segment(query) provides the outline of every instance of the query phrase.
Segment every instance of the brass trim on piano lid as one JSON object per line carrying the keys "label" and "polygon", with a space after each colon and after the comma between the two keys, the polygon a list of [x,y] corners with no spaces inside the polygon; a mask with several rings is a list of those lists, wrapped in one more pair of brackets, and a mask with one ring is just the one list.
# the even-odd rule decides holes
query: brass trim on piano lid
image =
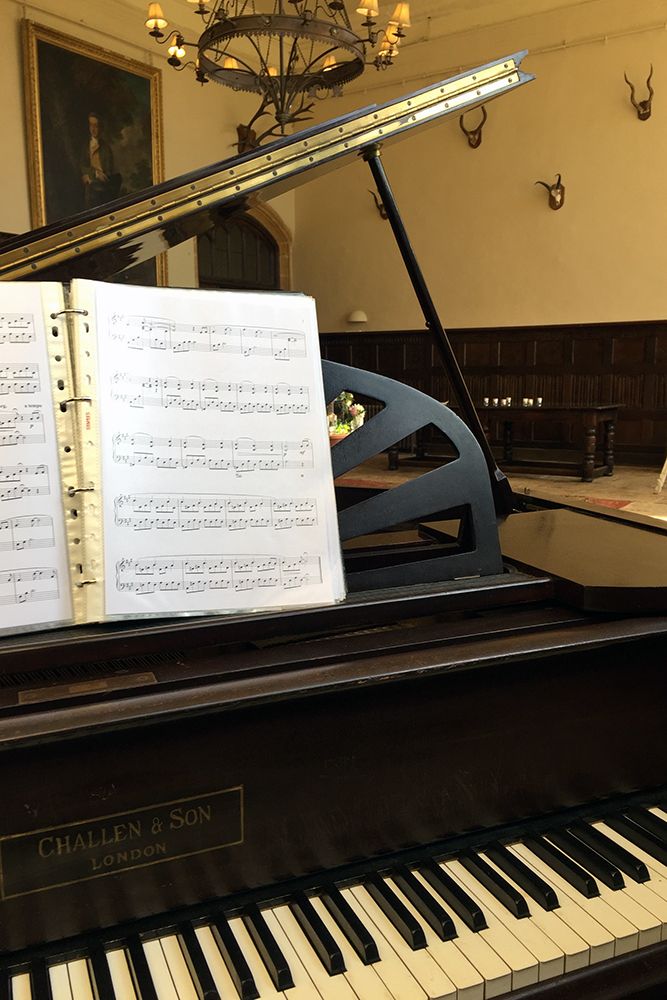
{"label": "brass trim on piano lid", "polygon": [[292,142],[278,150],[258,151],[257,155],[236,167],[227,167],[208,177],[178,187],[155,197],[136,202],[111,215],[91,220],[0,256],[0,279],[20,278],[72,258],[72,251],[90,253],[118,240],[126,242],[136,239],[156,228],[156,222],[163,226],[175,223],[178,219],[217,204],[225,197],[241,196],[269,185],[303,168],[323,163],[377,142],[383,142],[415,126],[453,113],[463,107],[482,103],[533,78],[518,71],[523,52],[495,62],[381,108],[371,107],[367,113],[299,142],[297,133]]}

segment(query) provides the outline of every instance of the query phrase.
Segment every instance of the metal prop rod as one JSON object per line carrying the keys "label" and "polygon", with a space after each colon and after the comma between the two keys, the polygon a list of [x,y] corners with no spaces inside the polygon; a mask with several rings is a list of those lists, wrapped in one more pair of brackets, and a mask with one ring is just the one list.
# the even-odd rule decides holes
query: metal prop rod
{"label": "metal prop rod", "polygon": [[427,327],[435,337],[435,342],[466,423],[482,448],[490,476],[497,516],[506,517],[513,509],[512,489],[505,474],[498,468],[448,337],[442,325],[413,250],[381,161],[381,152],[379,146],[373,145],[363,150],[363,157],[369,166],[403,260],[424,316]]}

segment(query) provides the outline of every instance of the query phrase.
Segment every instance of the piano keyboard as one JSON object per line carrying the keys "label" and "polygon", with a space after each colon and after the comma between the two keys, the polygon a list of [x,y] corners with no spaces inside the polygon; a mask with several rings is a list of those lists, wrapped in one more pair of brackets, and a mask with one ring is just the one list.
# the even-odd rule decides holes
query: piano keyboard
{"label": "piano keyboard", "polygon": [[50,954],[18,966],[6,955],[0,967],[0,1000],[296,1000],[483,1000],[507,994],[667,940],[667,810],[635,807],[591,822],[579,822],[503,845],[493,842],[442,860],[427,857],[418,864],[365,875],[354,884],[323,884],[312,897],[298,892],[278,905],[250,906],[232,916],[213,906],[207,919],[166,924],[163,931],[114,937],[113,931],[91,937],[91,944],[69,955]]}

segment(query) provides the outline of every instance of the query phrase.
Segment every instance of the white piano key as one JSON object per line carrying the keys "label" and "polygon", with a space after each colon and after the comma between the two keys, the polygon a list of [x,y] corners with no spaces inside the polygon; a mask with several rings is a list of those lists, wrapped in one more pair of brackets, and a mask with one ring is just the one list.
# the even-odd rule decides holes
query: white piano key
{"label": "white piano key", "polygon": [[[331,976],[324,967],[288,906],[283,905],[263,912],[266,920],[271,915],[278,922],[288,944],[302,964],[307,974],[324,1000],[356,1000],[355,994],[348,982],[342,974]],[[291,969],[293,960],[285,954]]]}
{"label": "white piano key", "polygon": [[591,946],[591,964],[635,950],[638,942],[637,930],[625,920],[608,907],[606,903],[598,897],[588,900],[522,844],[518,843],[509,846],[520,858],[551,884],[558,893],[563,908],[564,899],[569,899],[571,904],[575,904],[580,914],[568,907],[567,922],[576,917],[577,925],[575,929]]}
{"label": "white piano key", "polygon": [[159,940],[153,939],[143,942],[143,948],[155,989],[160,1000],[180,1000],[175,986]]}
{"label": "white piano key", "polygon": [[137,997],[134,987],[132,978],[125,953],[122,949],[115,949],[107,952],[107,959],[116,996],[125,1000],[141,1000]]}
{"label": "white piano key", "polygon": [[[223,999],[238,1000],[238,995],[231,977],[210,929],[207,925],[194,929],[206,961],[213,977],[217,989]],[[274,991],[274,997],[282,997],[283,995]]]}
{"label": "white piano key", "polygon": [[[511,990],[511,971],[507,965],[480,934],[471,930],[461,919],[454,916],[457,933],[456,944],[459,949],[469,960],[480,974],[485,984],[485,1000],[499,996]],[[437,901],[442,904],[442,900],[418,871],[414,871],[415,876]]]}
{"label": "white piano key", "polygon": [[539,964],[537,960],[506,927],[495,915],[494,911],[489,909],[480,901],[477,891],[479,884],[458,861],[452,860],[442,863],[442,867],[480,904],[487,921],[488,928],[479,932],[500,955],[510,968],[512,973],[512,986],[514,990],[537,983],[539,979]]}
{"label": "white piano key", "polygon": [[12,995],[12,1000],[33,1000],[30,977],[31,976],[27,973],[12,977],[11,984]]}
{"label": "white piano key", "polygon": [[649,812],[650,811],[659,818],[667,823],[667,812],[663,809],[659,807],[655,806],[650,808]]}
{"label": "white piano key", "polygon": [[274,910],[262,910],[262,915],[278,946],[281,950],[289,966],[292,975],[294,986],[284,993],[291,1000],[319,1000],[321,993],[311,978],[304,964],[290,942],[276,916]]}
{"label": "white piano key", "polygon": [[[569,972],[586,967],[590,960],[590,949],[586,941],[569,926],[560,916],[561,907],[548,911],[532,900],[530,904],[531,915],[530,919],[560,948],[564,955],[564,972]],[[490,866],[497,870],[517,891],[521,891],[521,887],[505,872],[497,867],[492,860],[482,852],[482,855]]]}
{"label": "white piano key", "polygon": [[393,996],[387,988],[376,970],[376,964],[365,965],[362,961],[320,898],[314,897],[310,900],[314,909],[336,941],[342,953],[346,968],[345,976],[357,997],[362,998],[371,997],[375,1000],[394,1000]]}
{"label": "white piano key", "polygon": [[96,1000],[93,992],[88,964],[84,959],[69,962],[67,967],[69,975],[73,1000]]}
{"label": "white piano key", "polygon": [[469,884],[474,887],[475,895],[485,914],[490,911],[528,951],[538,961],[538,982],[565,974],[565,957],[563,952],[541,929],[533,920],[532,911],[538,906],[531,899],[530,916],[519,919],[515,917],[470,873],[465,870],[470,880]]}
{"label": "white piano key", "polygon": [[180,1000],[199,1000],[191,975],[178,940],[175,935],[168,935],[159,939],[163,954]]}
{"label": "white piano key", "polygon": [[340,891],[351,907],[372,935],[378,949],[380,961],[374,965],[376,971],[396,1000],[426,1000],[427,993],[417,981],[415,977],[368,915],[363,907],[358,901],[351,889],[345,888]]}
{"label": "white piano key", "polygon": [[[228,923],[237,941],[250,970],[262,1000],[278,1000],[278,998],[285,998],[286,994],[276,990],[268,972],[241,918],[237,917],[229,920]],[[236,991],[233,995],[237,999]]]}
{"label": "white piano key", "polygon": [[48,970],[53,1000],[72,1000],[72,994],[69,976],[66,963],[50,966]]}
{"label": "white piano key", "polygon": [[[387,943],[407,968],[429,998],[433,1000],[456,1000],[456,990],[453,983],[431,956],[426,949],[412,950],[368,892],[363,886],[353,886],[350,891],[365,913],[365,922],[371,922],[382,935]],[[375,930],[371,927],[371,932],[375,938]]]}
{"label": "white piano key", "polygon": [[456,989],[457,1000],[484,1000],[484,983],[481,975],[458,948],[454,940],[443,941],[438,936],[420,915],[417,910],[391,877],[385,880],[401,901],[422,927],[427,941],[427,951],[451,980]]}

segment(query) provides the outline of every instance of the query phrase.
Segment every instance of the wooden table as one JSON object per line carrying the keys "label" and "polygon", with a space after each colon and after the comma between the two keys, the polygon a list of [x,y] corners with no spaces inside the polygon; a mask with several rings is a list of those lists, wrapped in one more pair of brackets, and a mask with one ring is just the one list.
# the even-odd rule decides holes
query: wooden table
{"label": "wooden table", "polygon": [[[492,422],[498,422],[502,429],[502,459],[500,463],[504,471],[531,471],[544,474],[563,475],[580,475],[583,482],[590,482],[598,476],[612,476],[614,469],[614,439],[619,403],[597,406],[538,406],[478,407],[478,413],[487,437],[492,436]],[[534,423],[553,421],[559,417],[570,422],[574,422],[580,430],[581,460],[567,461],[544,459],[522,459],[515,456],[514,428],[515,422]],[[427,454],[421,433],[417,432],[414,458],[418,461],[441,460],[446,457]],[[398,448],[389,449],[389,468],[398,468]],[[457,407],[452,406],[453,412],[459,412]],[[529,445],[537,449],[539,444]]]}

